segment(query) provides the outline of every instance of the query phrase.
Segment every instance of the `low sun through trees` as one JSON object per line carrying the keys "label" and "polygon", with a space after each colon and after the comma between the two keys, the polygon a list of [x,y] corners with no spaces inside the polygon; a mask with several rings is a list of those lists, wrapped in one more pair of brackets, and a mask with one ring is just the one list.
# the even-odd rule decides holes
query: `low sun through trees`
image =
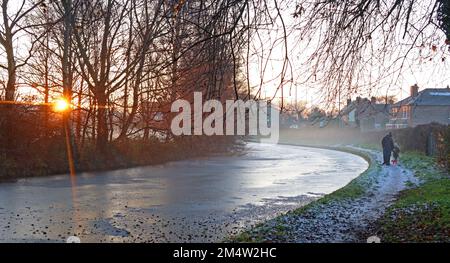
{"label": "low sun through trees", "polygon": [[[272,69],[279,85],[269,96],[274,98],[281,95],[280,108],[285,109],[283,89],[294,82],[294,69],[301,63],[294,60],[288,49],[289,37],[297,37],[300,44],[308,48],[310,55],[304,63],[306,71],[296,73],[304,78],[299,83],[313,82],[320,86],[319,92],[333,107],[337,98],[350,96],[361,89],[371,89],[383,75],[401,71],[402,65],[396,57],[408,57],[408,48],[420,45],[428,35],[438,31],[449,38],[449,2],[443,0],[429,1],[425,4],[412,0],[383,1],[371,0],[347,1],[276,1],[202,0],[198,1],[178,0],[2,0],[0,14],[0,158],[0,169],[5,175],[21,166],[24,174],[31,170],[52,173],[67,171],[66,145],[70,146],[76,166],[86,169],[109,168],[181,158],[176,153],[184,152],[188,157],[196,152],[216,149],[209,145],[228,147],[228,138],[177,138],[170,133],[170,104],[177,99],[191,99],[194,90],[202,92],[205,99],[248,99],[261,98],[265,72],[270,70],[267,62],[272,59],[282,61],[280,68]],[[405,37],[412,40],[407,47],[389,49],[397,40],[389,38],[391,33],[403,30]],[[251,84],[252,56],[259,57],[261,80]],[[393,70],[371,69],[376,62],[388,61]],[[55,111],[54,105],[62,99],[71,105],[67,110]],[[276,40],[270,40],[270,30],[281,32]],[[192,147],[193,139],[206,147]],[[281,45],[282,52],[274,52]]]}
{"label": "low sun through trees", "polygon": [[[68,127],[71,143],[76,155],[92,153],[89,158],[101,159],[111,157],[111,143],[124,144],[126,140],[142,140],[171,141],[170,126],[170,103],[177,99],[189,97],[193,91],[202,91],[206,97],[223,100],[239,96],[243,88],[239,74],[241,59],[240,52],[247,42],[244,35],[248,27],[250,4],[242,1],[178,1],[148,0],[138,1],[124,0],[88,1],[84,0],[40,1],[1,1],[2,25],[0,35],[0,43],[2,47],[1,73],[1,157],[14,163],[14,159],[22,154],[26,155],[38,148],[45,152],[59,144],[64,125]],[[60,97],[70,103],[70,113],[53,112],[52,105]],[[39,164],[47,167],[53,164]],[[64,152],[55,151],[60,155]]]}

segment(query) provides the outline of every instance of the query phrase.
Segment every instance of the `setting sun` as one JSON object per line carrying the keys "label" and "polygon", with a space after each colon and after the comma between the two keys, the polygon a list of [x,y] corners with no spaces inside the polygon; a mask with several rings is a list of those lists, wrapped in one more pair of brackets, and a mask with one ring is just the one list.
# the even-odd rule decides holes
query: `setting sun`
{"label": "setting sun", "polygon": [[54,110],[58,112],[62,112],[66,111],[70,108],[70,104],[69,103],[66,99],[62,98],[60,98],[55,101],[53,106]]}
{"label": "setting sun", "polygon": [[[317,258],[332,254],[347,260],[373,254],[384,260],[386,252],[399,252],[401,256],[431,258],[425,249],[389,249],[389,243],[437,243],[450,243],[450,0],[89,0],[0,0],[0,260],[6,256],[35,258],[66,251],[39,248],[37,253],[23,253],[26,249],[1,249],[2,244],[14,243],[145,243],[147,248],[129,253],[119,248],[112,251],[96,250],[99,256],[142,256],[158,262],[273,261],[302,260],[305,253]],[[380,254],[374,249],[332,248],[329,244],[382,243]],[[449,251],[442,246],[442,254],[447,256]]]}

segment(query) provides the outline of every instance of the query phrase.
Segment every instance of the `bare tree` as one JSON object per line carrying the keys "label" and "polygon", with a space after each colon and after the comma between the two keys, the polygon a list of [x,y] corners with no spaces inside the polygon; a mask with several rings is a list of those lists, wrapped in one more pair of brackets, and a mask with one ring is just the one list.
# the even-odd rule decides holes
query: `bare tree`
{"label": "bare tree", "polygon": [[[26,65],[31,55],[32,47],[25,54],[17,54],[20,52],[14,47],[14,42],[18,40],[29,28],[36,25],[28,25],[24,23],[25,18],[39,5],[43,2],[41,1],[36,1],[35,3],[31,3],[25,0],[21,1],[14,13],[10,12],[10,7],[11,3],[7,0],[3,0],[1,3],[1,15],[2,17],[0,27],[0,45],[6,56],[6,65],[0,63],[0,68],[7,71],[6,77],[5,94],[3,99],[8,104],[14,103],[16,99],[17,81],[17,73],[18,69]],[[5,145],[9,145],[14,144],[12,133],[13,129],[12,114],[12,109],[11,105],[6,105],[5,110],[5,119],[4,123],[5,127],[3,137],[5,141]],[[32,46],[36,43],[36,39],[30,44]]]}
{"label": "bare tree", "polygon": [[94,94],[97,105],[97,142],[96,140],[97,150],[103,154],[107,153],[106,149],[108,140],[108,128],[107,119],[108,99],[113,83],[119,79],[125,74],[124,70],[120,68],[111,76],[113,70],[117,69],[117,65],[113,65],[117,42],[115,40],[120,32],[121,25],[124,20],[126,8],[130,1],[124,1],[121,6],[117,1],[109,0],[103,6],[103,1],[95,1],[91,2],[83,1],[77,3],[75,14],[75,18],[71,21],[75,42],[77,47],[76,51],[80,65],[80,71],[84,79],[88,84]]}
{"label": "bare tree", "polygon": [[336,101],[354,94],[378,89],[383,80],[390,78],[394,85],[405,69],[405,62],[409,59],[419,56],[421,47],[429,47],[431,51],[436,51],[436,46],[441,44],[445,53],[445,37],[441,33],[440,29],[448,34],[448,20],[449,14],[448,1],[440,0],[421,1],[411,0],[382,1],[376,0],[359,0],[357,1],[298,1],[294,15],[296,22],[296,30],[299,34],[298,38],[304,45],[303,53],[308,54],[305,64],[305,71],[300,73],[307,77],[303,79],[303,83],[315,82],[319,86],[327,104],[333,107]]}

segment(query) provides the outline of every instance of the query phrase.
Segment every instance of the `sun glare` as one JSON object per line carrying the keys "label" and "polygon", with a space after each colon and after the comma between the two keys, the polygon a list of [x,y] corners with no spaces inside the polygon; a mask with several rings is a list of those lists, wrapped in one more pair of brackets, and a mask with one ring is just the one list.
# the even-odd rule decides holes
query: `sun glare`
{"label": "sun glare", "polygon": [[56,112],[62,112],[67,111],[70,107],[70,105],[68,101],[67,100],[63,98],[58,98],[54,103],[53,107]]}

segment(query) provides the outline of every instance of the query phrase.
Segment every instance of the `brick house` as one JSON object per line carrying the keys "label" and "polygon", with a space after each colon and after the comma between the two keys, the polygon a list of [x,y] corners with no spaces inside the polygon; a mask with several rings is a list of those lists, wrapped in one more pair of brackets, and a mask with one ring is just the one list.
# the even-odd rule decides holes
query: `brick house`
{"label": "brick house", "polygon": [[375,131],[380,130],[385,130],[386,125],[389,121],[390,110],[391,104],[380,104],[376,102],[376,98],[367,99],[358,97],[355,101],[349,100],[347,101],[347,105],[341,112],[341,116],[340,127],[346,127],[359,128],[363,132]]}
{"label": "brick house", "polygon": [[389,122],[386,127],[389,129],[397,129],[410,127],[414,127],[425,124],[433,123],[437,123],[445,125],[450,125],[450,89],[449,87],[442,89],[426,89],[419,92],[419,87],[415,85],[410,88],[410,97],[404,99],[392,105],[391,112],[391,116]]}

